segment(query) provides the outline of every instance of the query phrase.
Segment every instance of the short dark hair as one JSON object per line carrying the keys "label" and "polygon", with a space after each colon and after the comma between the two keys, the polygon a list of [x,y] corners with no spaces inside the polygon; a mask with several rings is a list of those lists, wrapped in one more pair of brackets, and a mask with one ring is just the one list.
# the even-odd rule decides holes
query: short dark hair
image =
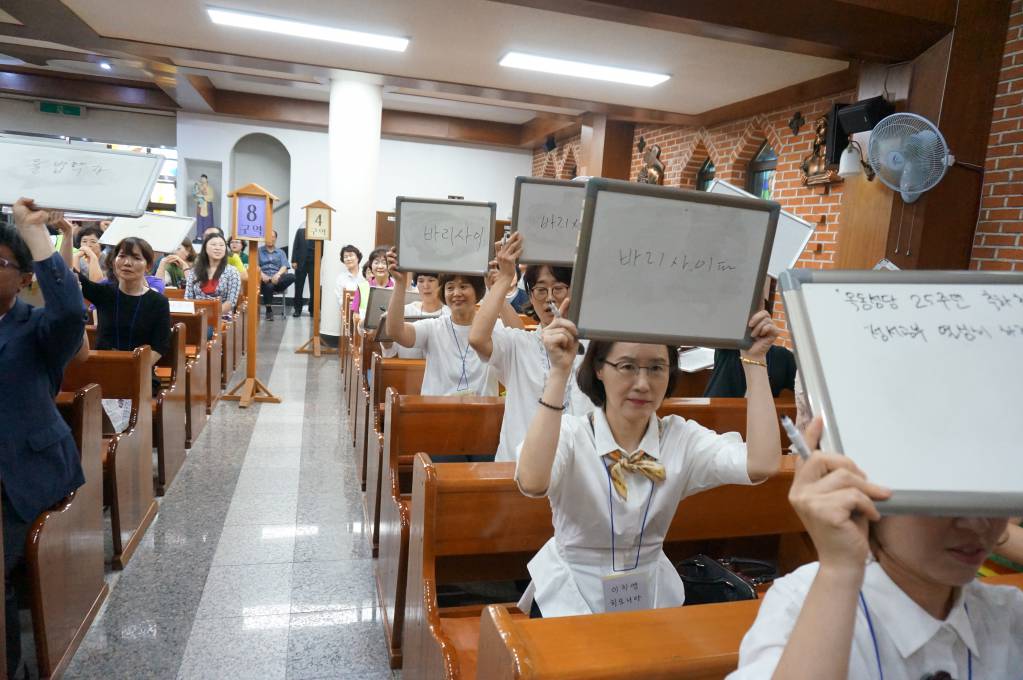
{"label": "short dark hair", "polygon": [[555,266],[534,264],[527,267],[523,276],[524,284],[526,292],[530,295],[543,268],[548,268],[556,281],[570,286],[573,272],[572,267]]}
{"label": "short dark hair", "polygon": [[[606,400],[606,392],[603,382],[597,377],[597,369],[604,362],[617,341],[603,340],[592,340],[584,357],[578,368],[576,380],[581,391],[598,407],[604,407]],[[678,348],[671,345],[665,345],[668,353],[669,378],[664,397],[665,399],[672,394],[680,371],[678,364]]]}
{"label": "short dark hair", "polygon": [[431,277],[439,280],[439,274],[435,272],[418,272],[415,274],[415,278],[417,281],[419,277]]}
{"label": "short dark hair", "polygon": [[486,285],[483,276],[474,276],[458,274],[452,274],[444,273],[439,276],[440,299],[447,306],[445,291],[446,284],[459,279],[463,280],[471,285],[475,293],[477,304],[482,300],[486,292]]}
{"label": "short dark hair", "polygon": [[344,256],[346,252],[351,252],[355,254],[358,261],[362,262],[362,253],[355,245],[349,244],[344,246],[341,250],[340,257],[343,261]]}
{"label": "short dark hair", "polygon": [[18,268],[21,273],[33,273],[33,259],[30,250],[15,227],[2,220],[0,223],[0,245],[6,246],[11,250],[17,264]]}
{"label": "short dark hair", "polygon": [[200,178],[204,178],[208,179],[208,175],[204,174],[201,174]]}
{"label": "short dark hair", "polygon": [[102,238],[104,232],[97,226],[91,226],[80,229],[75,235],[73,244],[75,248],[81,248],[81,239],[86,236],[95,236],[98,240]]}
{"label": "short dark hair", "polygon": [[387,253],[390,248],[384,247],[378,247],[371,251],[366,260],[366,265],[372,265],[373,262],[378,259],[386,259]]}
{"label": "short dark hair", "polygon": [[139,253],[147,263],[147,269],[152,269],[155,259],[155,254],[149,243],[144,239],[136,237],[126,237],[120,241],[117,245],[112,248],[107,257],[106,266],[108,277],[111,281],[116,281],[116,268],[114,264],[116,258],[122,251],[131,254]]}

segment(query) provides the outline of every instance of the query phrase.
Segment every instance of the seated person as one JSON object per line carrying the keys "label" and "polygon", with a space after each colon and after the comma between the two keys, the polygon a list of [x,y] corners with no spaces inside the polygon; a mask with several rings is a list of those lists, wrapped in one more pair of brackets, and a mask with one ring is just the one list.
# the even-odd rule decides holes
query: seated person
{"label": "seated person", "polygon": [[[571,268],[530,265],[523,276],[541,326],[534,331],[513,327],[508,324],[495,326],[499,313],[509,305],[507,295],[509,290],[516,290],[516,260],[521,256],[523,239],[520,232],[515,232],[505,244],[497,243],[497,274],[476,315],[469,338],[470,343],[481,359],[497,371],[498,380],[506,387],[506,401],[496,461],[512,461],[537,408],[551,369],[551,362],[542,340],[542,331],[556,318],[551,305],[560,305],[570,297]],[[573,377],[568,381],[564,403],[568,415],[581,415],[593,410],[593,404],[587,396],[574,387],[574,372],[582,361],[582,355],[577,355],[573,368]]]}
{"label": "seated person", "polygon": [[[227,263],[238,271],[242,283],[246,283],[248,279],[248,271],[247,267],[248,261],[247,251],[244,246],[240,249],[242,254],[237,253],[233,250],[229,252],[227,259]],[[205,229],[201,242],[212,233],[216,233],[226,240],[224,233],[219,227],[211,226]],[[240,244],[244,242],[239,240]],[[244,259],[241,255],[244,254]]]}
{"label": "seated person", "polygon": [[289,271],[290,264],[285,253],[276,248],[277,231],[272,231],[266,235],[265,244],[258,249],[261,277],[260,289],[265,309],[266,320],[273,320],[271,304],[273,295],[284,291],[295,281],[295,275]]}
{"label": "seated person", "polygon": [[[718,349],[714,353],[714,367],[703,397],[741,398],[747,396],[746,384],[738,350]],[[766,355],[765,361],[773,397],[778,398],[783,390],[795,391],[796,360],[792,352],[786,348],[775,345],[770,348]],[[768,276],[764,284],[763,295],[764,307],[769,314],[773,312],[774,280]]]}
{"label": "seated person", "polygon": [[[799,463],[790,494],[791,502],[815,544],[819,559],[774,582],[740,648],[739,666],[729,679],[799,678],[916,680],[920,678],[1016,678],[1023,667],[1023,593],[1017,587],[988,585],[975,580],[976,571],[1006,531],[1006,518],[915,516],[881,516],[874,502],[890,497],[890,491],[869,482],[850,457],[817,451],[807,461]],[[816,418],[807,429],[807,444],[815,449],[823,426]]]}
{"label": "seated person", "polygon": [[[211,233],[204,241],[194,267],[188,270],[185,292],[185,299],[198,300],[220,300],[222,314],[226,316],[231,315],[238,297],[241,283],[240,277],[235,269],[227,264],[227,244],[223,236],[218,233]],[[211,335],[213,329],[209,328]]]}
{"label": "seated person", "polygon": [[[155,366],[159,358],[170,351],[170,315],[168,299],[149,285],[145,274],[153,265],[154,253],[147,241],[136,237],[127,237],[115,246],[109,259],[111,280],[103,283],[93,282],[80,273],[79,278],[84,296],[96,307],[98,319],[95,349],[129,351],[148,344],[152,351],[152,362]],[[159,379],[153,376],[153,395],[159,391]]]}
{"label": "seated person", "polygon": [[75,269],[88,277],[93,281],[99,282],[106,279],[106,273],[103,267],[102,248],[100,242],[103,232],[97,227],[84,227],[75,234],[74,240],[77,251],[74,255]]}
{"label": "seated person", "polygon": [[403,347],[420,349],[424,354],[425,366],[421,392],[424,396],[462,395],[497,396],[497,381],[491,370],[478,356],[469,344],[469,333],[476,310],[476,303],[483,296],[484,284],[482,277],[443,274],[439,278],[441,299],[450,310],[450,314],[413,323],[404,322],[405,295],[407,274],[398,270],[397,252],[392,248],[385,254],[394,288],[387,311],[385,326],[387,334]]}
{"label": "seated person", "polygon": [[[24,559],[28,535],[37,516],[82,485],[85,481],[74,436],[55,405],[65,368],[79,349],[84,333],[83,300],[74,276],[60,256],[55,253],[46,228],[48,212],[37,209],[31,199],[19,199],[12,208],[16,227],[7,224],[0,215],[0,434],[0,475],[3,479],[2,494],[7,677],[17,677],[23,670],[18,600],[32,597],[29,592],[19,592],[29,581],[11,576]],[[19,290],[31,282],[34,273],[46,306],[34,307],[17,298]]]}
{"label": "seated person", "polygon": [[[765,310],[749,319],[755,344],[742,353],[749,389],[747,420],[748,444],[735,433],[719,434],[676,415],[660,418],[655,413],[672,388],[678,372],[678,352],[675,346],[592,340],[577,374],[578,387],[598,407],[585,416],[565,416],[566,383],[571,379],[578,346],[576,326],[565,318],[553,319],[541,335],[552,366],[542,395],[519,452],[515,478],[523,495],[549,498],[555,534],[528,564],[532,580],[518,606],[535,618],[608,612],[609,589],[616,584],[627,586],[636,597],[624,610],[682,606],[685,596],[682,580],[661,547],[682,498],[721,485],[758,483],[776,472],[781,462],[779,423],[762,359],[779,333]],[[567,310],[567,300],[562,302],[562,316]]]}
{"label": "seated person", "polygon": [[343,266],[336,279],[335,286],[335,292],[339,303],[343,303],[345,291],[357,291],[363,279],[359,271],[359,264],[363,255],[356,246],[349,244],[343,247],[340,254],[340,258]]}
{"label": "seated person", "polygon": [[232,238],[229,242],[230,252],[229,259],[229,263],[233,265],[233,261],[236,257],[246,268],[248,264],[248,254],[245,242],[237,238]]}
{"label": "seated person", "polygon": [[395,286],[395,280],[388,275],[387,248],[377,248],[370,253],[364,273],[364,279],[357,284],[357,290],[352,302],[352,310],[358,312],[360,318],[365,318],[370,287],[391,288]]}
{"label": "seated person", "polygon": [[[406,304],[404,308],[404,317],[438,317],[451,313],[441,300],[438,275],[434,273],[417,273],[416,278],[416,288],[420,295],[420,299]],[[381,355],[385,358],[395,357],[406,359],[424,359],[424,354],[420,349],[402,347],[395,342],[380,343],[382,350]]]}
{"label": "seated person", "polygon": [[176,249],[173,253],[168,254],[161,258],[154,276],[162,279],[166,285],[177,288],[185,288],[187,272],[192,268],[197,256],[190,239],[186,238]]}

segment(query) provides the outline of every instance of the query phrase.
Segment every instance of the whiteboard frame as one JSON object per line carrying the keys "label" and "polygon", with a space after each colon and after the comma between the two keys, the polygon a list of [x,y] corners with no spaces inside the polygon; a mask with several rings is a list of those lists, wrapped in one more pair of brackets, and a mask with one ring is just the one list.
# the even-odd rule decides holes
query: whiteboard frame
{"label": "whiteboard frame", "polygon": [[571,285],[572,294],[567,317],[577,325],[580,338],[672,345],[700,346],[727,349],[747,349],[752,345],[751,330],[747,325],[742,338],[722,338],[703,336],[664,335],[642,332],[632,328],[594,328],[578,326],[588,267],[589,252],[598,196],[600,192],[620,193],[736,208],[768,213],[768,225],[752,292],[748,318],[763,308],[763,286],[781,206],[774,202],[728,195],[601,178],[588,179],[578,247]]}
{"label": "whiteboard frame", "polygon": [[84,147],[36,140],[26,141],[14,136],[0,134],[0,149],[4,143],[10,143],[21,146],[37,146],[51,150],[71,150],[79,152],[116,155],[121,156],[143,157],[156,160],[151,174],[147,181],[146,190],[137,200],[134,208],[127,212],[120,210],[112,210],[108,208],[94,210],[89,205],[65,205],[59,206],[39,205],[43,208],[68,212],[80,212],[85,214],[106,217],[120,216],[137,218],[143,215],[150,203],[151,197],[165,157],[155,154],[141,154],[128,151]]}
{"label": "whiteboard frame", "polygon": [[[529,184],[546,185],[572,187],[585,191],[586,182],[575,180],[562,180],[536,177],[518,176],[515,181],[512,218],[510,223],[511,233],[517,233],[522,185]],[[525,255],[525,249],[519,262],[523,264],[530,264],[567,267],[573,267],[576,259],[564,260],[546,258],[531,258]],[[584,204],[580,203],[580,213]]]}
{"label": "whiteboard frame", "polygon": [[[489,262],[495,258],[496,222],[496,216],[497,206],[496,202],[478,202],[444,199],[433,199],[398,196],[395,203],[395,247],[398,253],[398,270],[404,272],[412,272],[425,271],[458,275],[486,277],[489,269]],[[482,270],[455,270],[443,268],[439,268],[434,264],[427,263],[423,265],[403,263],[401,253],[401,207],[403,203],[424,204],[436,204],[462,206],[485,207],[490,208],[489,235],[485,235],[487,242],[487,255]]]}
{"label": "whiteboard frame", "polygon": [[[386,288],[382,288],[375,286],[371,286],[367,297],[366,316],[362,321],[362,327],[367,330],[376,330],[380,325],[381,316],[385,314],[395,287]],[[406,299],[405,304],[419,300],[421,300],[421,294],[417,291],[407,289],[405,295]],[[386,304],[380,305],[381,298],[386,298]],[[386,293],[374,292],[375,291],[388,291]],[[384,307],[383,311],[379,308]]]}
{"label": "whiteboard frame", "polygon": [[[824,426],[820,445],[822,450],[843,453],[844,449],[811,326],[809,321],[802,289],[803,284],[958,284],[1023,285],[1023,275],[970,271],[944,271],[924,270],[902,271],[876,270],[828,270],[788,269],[778,278],[795,352],[798,370],[803,382],[812,413],[822,417]],[[894,489],[890,499],[876,502],[883,515],[912,514],[950,516],[1015,516],[1023,506],[1023,490],[1016,494],[936,491],[910,491]]]}

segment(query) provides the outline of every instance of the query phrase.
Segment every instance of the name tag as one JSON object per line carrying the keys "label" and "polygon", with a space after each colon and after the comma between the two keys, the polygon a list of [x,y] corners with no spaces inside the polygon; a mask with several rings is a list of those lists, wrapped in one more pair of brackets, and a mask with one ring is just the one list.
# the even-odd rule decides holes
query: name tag
{"label": "name tag", "polygon": [[612,612],[644,610],[653,608],[654,604],[650,589],[649,571],[637,569],[621,574],[614,574],[602,577],[605,611]]}

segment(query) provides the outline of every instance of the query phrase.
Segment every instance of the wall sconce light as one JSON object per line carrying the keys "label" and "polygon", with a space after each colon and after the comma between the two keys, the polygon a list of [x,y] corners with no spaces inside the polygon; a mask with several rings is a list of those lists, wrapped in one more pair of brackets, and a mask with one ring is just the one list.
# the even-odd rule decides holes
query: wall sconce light
{"label": "wall sconce light", "polygon": [[862,171],[865,175],[868,181],[873,181],[875,174],[873,168],[863,160],[863,151],[861,145],[850,136],[849,143],[841,155],[839,165],[838,176],[845,178],[857,176]]}

